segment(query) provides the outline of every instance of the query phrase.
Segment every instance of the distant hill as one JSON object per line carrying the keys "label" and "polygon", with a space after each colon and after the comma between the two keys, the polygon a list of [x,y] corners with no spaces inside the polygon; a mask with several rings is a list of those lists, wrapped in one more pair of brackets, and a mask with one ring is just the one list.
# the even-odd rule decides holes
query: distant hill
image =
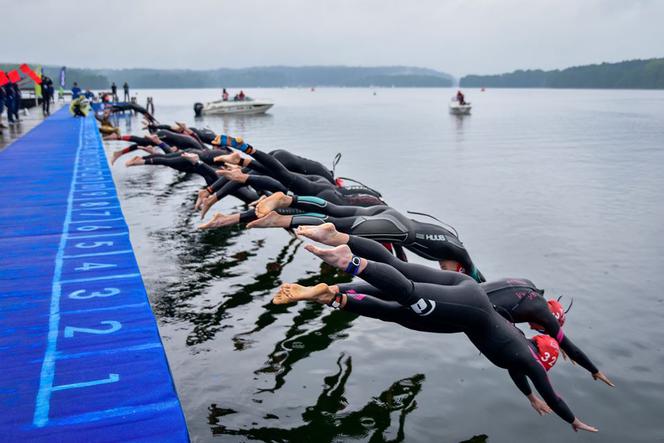
{"label": "distant hill", "polygon": [[540,70],[519,70],[509,73],[483,76],[477,75],[468,75],[460,79],[460,85],[464,87],[485,87],[526,88],[603,88],[610,89],[614,88],[629,89],[664,89],[664,57],[655,59],[623,61],[618,63],[606,63],[573,67],[561,70],[544,71]]}
{"label": "distant hill", "polygon": [[[431,69],[401,66],[383,67],[311,66],[303,67],[271,66],[234,69],[226,68],[211,70],[129,69],[91,69],[67,68],[67,88],[76,80],[82,88],[98,89],[107,88],[113,81],[120,87],[126,80],[132,88],[197,88],[246,87],[312,87],[317,86],[362,87],[374,86],[381,87],[448,87],[453,85],[454,78],[448,74]],[[60,67],[45,66],[43,71],[54,79],[58,78]],[[15,65],[0,64],[0,69],[15,68]]]}

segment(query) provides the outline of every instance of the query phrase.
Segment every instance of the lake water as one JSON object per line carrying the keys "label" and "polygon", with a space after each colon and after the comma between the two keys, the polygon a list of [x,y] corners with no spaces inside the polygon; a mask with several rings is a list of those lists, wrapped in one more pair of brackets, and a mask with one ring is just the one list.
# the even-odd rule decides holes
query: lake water
{"label": "lake water", "polygon": [[[599,435],[576,433],[556,416],[538,417],[503,369],[494,368],[462,335],[425,334],[313,304],[273,306],[270,297],[282,282],[316,283],[342,280],[283,230],[244,230],[236,227],[207,232],[196,231],[198,216],[191,210],[202,179],[159,167],[125,168],[120,161],[112,169],[193,441],[359,441],[456,442],[468,440],[497,442],[624,441],[664,441],[664,170],[664,91],[516,90],[467,90],[467,99],[474,104],[473,115],[460,118],[448,114],[447,105],[452,89],[375,89],[278,89],[247,90],[250,96],[273,99],[277,105],[266,116],[193,120],[193,103],[218,98],[217,90],[138,90],[140,104],[153,95],[160,121],[180,120],[244,138],[261,149],[285,148],[329,165],[337,152],[344,154],[337,174],[355,178],[381,191],[387,202],[398,209],[427,212],[455,226],[478,266],[489,280],[504,277],[528,277],[552,297],[562,294],[575,300],[564,330],[617,385],[614,390],[592,379],[586,371],[561,360],[549,374],[557,390],[581,419],[601,429]],[[212,208],[226,213],[243,209],[239,202],[230,197]],[[139,119],[120,118],[122,132],[141,133]],[[122,144],[109,143],[108,152]]]}

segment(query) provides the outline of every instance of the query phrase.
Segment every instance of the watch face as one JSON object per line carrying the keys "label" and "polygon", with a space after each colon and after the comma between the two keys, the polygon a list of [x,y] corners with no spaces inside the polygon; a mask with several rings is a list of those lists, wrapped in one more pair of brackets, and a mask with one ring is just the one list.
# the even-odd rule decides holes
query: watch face
{"label": "watch face", "polygon": [[352,264],[355,266],[359,266],[360,264],[360,258],[356,256],[353,256],[352,259]]}

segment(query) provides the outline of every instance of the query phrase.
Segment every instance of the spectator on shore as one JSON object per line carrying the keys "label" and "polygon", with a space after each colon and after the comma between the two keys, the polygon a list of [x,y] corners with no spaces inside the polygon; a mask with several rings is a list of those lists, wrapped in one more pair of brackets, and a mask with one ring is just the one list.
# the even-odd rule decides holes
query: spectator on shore
{"label": "spectator on shore", "polygon": [[3,87],[0,87],[0,129],[4,129],[7,127],[6,126],[2,124],[2,114],[4,110],[5,102],[5,95],[6,95]]}
{"label": "spectator on shore", "polygon": [[112,81],[111,89],[112,97],[112,101],[117,102],[118,100],[117,90],[117,86],[114,81],[113,83]]}
{"label": "spectator on shore", "polygon": [[7,120],[10,125],[14,124],[13,109],[14,96],[14,92],[11,86],[11,83],[6,83],[2,88],[4,92],[4,97],[5,105],[7,109]]}
{"label": "spectator on shore", "polygon": [[10,85],[13,92],[13,98],[14,96],[12,110],[13,117],[16,122],[20,122],[21,120],[19,117],[19,112],[21,105],[21,97],[22,95],[19,87],[17,83],[11,83]]}
{"label": "spectator on shore", "polygon": [[54,88],[53,87],[53,83],[51,79],[45,75],[42,75],[41,90],[42,88],[42,110],[44,116],[50,115],[50,104],[53,97]]}
{"label": "spectator on shore", "polygon": [[124,94],[124,102],[128,102],[130,101],[129,86],[127,82],[125,82],[123,86]]}
{"label": "spectator on shore", "polygon": [[71,90],[72,94],[72,100],[74,100],[78,98],[81,94],[81,87],[80,89],[77,82],[74,82],[73,86]]}

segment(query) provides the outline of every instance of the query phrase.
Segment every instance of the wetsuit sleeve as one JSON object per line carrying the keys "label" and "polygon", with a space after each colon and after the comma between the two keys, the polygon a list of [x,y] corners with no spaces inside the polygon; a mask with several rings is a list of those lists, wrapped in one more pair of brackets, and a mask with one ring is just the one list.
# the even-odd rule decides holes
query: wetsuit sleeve
{"label": "wetsuit sleeve", "polygon": [[592,374],[599,372],[599,370],[585,354],[565,335],[560,343],[560,348],[574,361],[587,370]]}
{"label": "wetsuit sleeve", "polygon": [[576,419],[574,415],[563,399],[556,394],[551,384],[544,368],[538,362],[533,359],[528,368],[528,376],[536,389],[550,408],[565,421],[571,424]]}
{"label": "wetsuit sleeve", "polygon": [[527,378],[523,372],[517,371],[511,368],[508,372],[513,381],[519,390],[526,396],[531,395],[532,391],[528,382]]}

